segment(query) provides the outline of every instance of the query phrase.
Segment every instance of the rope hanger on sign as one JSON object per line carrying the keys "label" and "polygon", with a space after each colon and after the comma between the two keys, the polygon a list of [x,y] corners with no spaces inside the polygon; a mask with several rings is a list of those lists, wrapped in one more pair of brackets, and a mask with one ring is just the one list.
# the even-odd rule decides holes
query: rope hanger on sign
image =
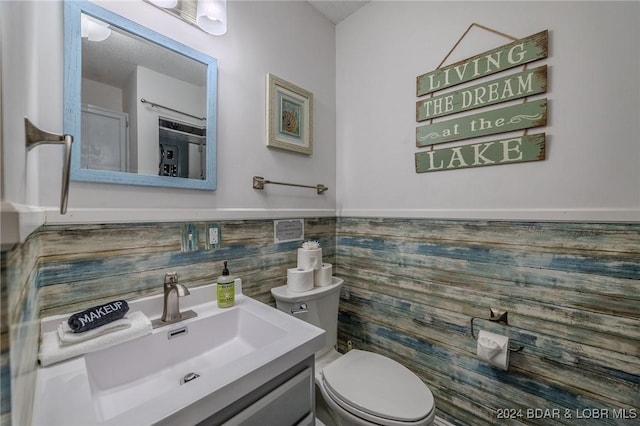
{"label": "rope hanger on sign", "polygon": [[[450,50],[445,56],[436,68],[436,69],[440,69],[447,60],[474,26],[486,31],[506,38],[513,42],[519,39],[517,38],[505,33],[477,23],[472,23],[468,27]],[[527,71],[527,64],[522,65],[522,71]],[[428,97],[431,99],[436,91],[429,93]],[[528,129],[524,129],[523,135],[528,135]],[[431,145],[429,150],[432,151],[435,149],[433,144]],[[523,103],[527,103],[527,97],[523,98]],[[431,125],[433,122],[433,117],[428,121]]]}

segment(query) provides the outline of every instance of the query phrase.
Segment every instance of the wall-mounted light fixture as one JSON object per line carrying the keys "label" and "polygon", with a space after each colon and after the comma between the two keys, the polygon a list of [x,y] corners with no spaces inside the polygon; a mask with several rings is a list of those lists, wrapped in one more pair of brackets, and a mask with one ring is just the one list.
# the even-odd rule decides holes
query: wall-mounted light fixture
{"label": "wall-mounted light fixture", "polygon": [[111,30],[108,24],[84,14],[81,14],[81,36],[88,38],[89,41],[97,41],[97,42],[105,40],[111,35]]}
{"label": "wall-mounted light fixture", "polygon": [[146,2],[196,27],[209,34],[216,35],[222,35],[226,33],[227,29],[227,0],[143,0]]}

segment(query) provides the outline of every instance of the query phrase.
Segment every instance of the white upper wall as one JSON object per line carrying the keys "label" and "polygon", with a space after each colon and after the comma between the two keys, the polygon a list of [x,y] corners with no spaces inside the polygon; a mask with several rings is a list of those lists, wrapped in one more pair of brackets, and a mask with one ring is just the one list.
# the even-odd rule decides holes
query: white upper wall
{"label": "white upper wall", "polygon": [[[208,35],[140,1],[105,1],[99,4],[218,59],[218,188],[216,192],[71,182],[68,216],[57,214],[61,177],[62,149],[58,146],[40,146],[27,155],[24,149],[22,117],[26,115],[47,131],[62,132],[63,59],[62,54],[62,5],[60,1],[2,2],[3,201],[45,209],[47,222],[141,221],[304,216],[322,214],[360,215],[461,218],[559,220],[640,220],[640,87],[639,78],[640,3],[636,2],[426,2],[373,1],[335,27],[305,2],[229,1],[229,32],[220,38]],[[434,70],[473,21],[519,38],[548,28],[550,57],[540,62],[549,65],[549,123],[544,129],[547,135],[547,161],[420,174],[414,170],[415,136],[415,77]],[[265,147],[265,75],[270,72],[314,93],[314,154],[309,157]],[[509,40],[474,28],[450,57],[448,64],[503,44]],[[284,181],[326,185],[331,189],[320,197],[311,190],[272,186],[261,192],[250,188],[253,174]],[[28,219],[35,227],[44,219],[38,212]]]}
{"label": "white upper wall", "polygon": [[[336,26],[338,211],[340,215],[545,220],[640,220],[640,49],[640,2],[423,2],[373,1]],[[475,22],[518,38],[549,29],[549,58],[531,65],[548,64],[549,89],[545,96],[549,99],[548,124],[542,130],[532,129],[531,134],[545,131],[547,136],[547,157],[546,161],[416,174],[414,165],[415,133],[416,76],[435,70],[470,24]],[[505,38],[474,27],[445,64],[449,64],[510,42]]]}
{"label": "white upper wall", "polygon": [[[208,191],[71,182],[67,216],[58,214],[61,181],[62,149],[58,146],[39,147],[29,153],[28,166],[24,148],[21,117],[27,114],[39,127],[52,132],[62,132],[63,64],[63,14],[61,1],[14,2],[2,9],[11,15],[3,23],[3,44],[13,44],[3,51],[3,98],[19,100],[4,103],[3,117],[4,133],[12,137],[3,141],[3,153],[17,152],[8,168],[3,171],[5,201],[45,208],[47,222],[139,221],[334,215],[336,204],[335,135],[335,26],[306,2],[228,1],[228,32],[222,36],[211,36],[139,0],[133,1],[102,0],[95,3],[216,58],[218,62],[217,172],[218,186],[216,191]],[[314,93],[314,153],[310,156],[266,148],[266,73],[271,73]],[[251,188],[254,174],[278,181],[327,185],[330,189],[321,196],[310,189],[270,186],[262,192]],[[41,32],[29,23],[46,22]]]}

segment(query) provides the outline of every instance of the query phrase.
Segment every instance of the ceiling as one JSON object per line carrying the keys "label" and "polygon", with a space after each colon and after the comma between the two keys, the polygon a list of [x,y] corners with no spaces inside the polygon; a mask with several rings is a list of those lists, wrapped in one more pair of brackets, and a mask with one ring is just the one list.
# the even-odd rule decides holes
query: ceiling
{"label": "ceiling", "polygon": [[128,80],[139,64],[146,68],[198,86],[206,86],[206,78],[207,66],[182,54],[137,36],[127,31],[111,25],[111,34],[106,40],[99,42],[89,41],[82,37],[82,77],[124,89]]}
{"label": "ceiling", "polygon": [[337,24],[346,18],[354,12],[369,2],[370,1],[343,0],[339,1],[309,0],[308,2],[316,9],[335,24]]}

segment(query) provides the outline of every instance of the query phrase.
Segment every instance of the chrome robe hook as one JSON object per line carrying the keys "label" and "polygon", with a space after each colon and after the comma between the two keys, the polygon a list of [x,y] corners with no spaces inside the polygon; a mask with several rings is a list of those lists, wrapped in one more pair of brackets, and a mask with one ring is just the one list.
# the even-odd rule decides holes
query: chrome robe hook
{"label": "chrome robe hook", "polygon": [[62,182],[60,206],[60,214],[66,214],[67,208],[69,185],[71,153],[71,148],[73,141],[73,136],[68,134],[60,135],[46,132],[41,130],[31,123],[29,119],[25,116],[25,138],[27,151],[41,144],[65,144],[65,152],[62,173]]}

